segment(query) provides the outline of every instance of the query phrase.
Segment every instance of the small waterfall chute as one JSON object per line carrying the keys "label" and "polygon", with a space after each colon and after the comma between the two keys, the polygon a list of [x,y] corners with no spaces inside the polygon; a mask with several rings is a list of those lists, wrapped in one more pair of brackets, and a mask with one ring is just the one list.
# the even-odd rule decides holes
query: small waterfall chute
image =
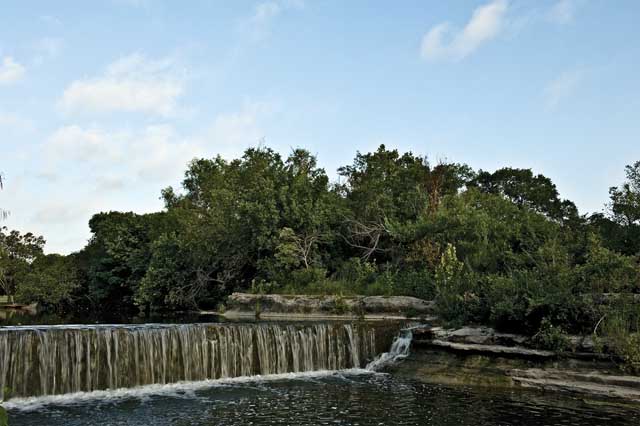
{"label": "small waterfall chute", "polygon": [[386,367],[394,364],[405,358],[409,355],[410,348],[413,336],[411,329],[403,329],[393,342],[389,351],[381,354],[368,364],[367,364],[366,369],[372,371],[378,371]]}

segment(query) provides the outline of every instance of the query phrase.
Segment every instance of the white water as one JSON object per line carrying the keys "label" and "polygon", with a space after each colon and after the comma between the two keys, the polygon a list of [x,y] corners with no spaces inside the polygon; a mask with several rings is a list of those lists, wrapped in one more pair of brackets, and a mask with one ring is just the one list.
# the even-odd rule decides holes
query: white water
{"label": "white water", "polygon": [[60,395],[53,395],[33,397],[14,398],[2,404],[7,410],[26,411],[33,411],[49,405],[61,406],[68,405],[77,405],[94,402],[111,403],[132,398],[143,399],[152,396],[165,396],[195,398],[195,391],[211,388],[219,387],[284,380],[306,380],[334,376],[348,376],[374,374],[372,371],[359,368],[340,370],[323,370],[307,372],[262,375],[221,379],[186,382],[180,382],[169,384],[156,384],[130,388],[123,388],[112,390],[103,390],[88,392],[78,392]]}
{"label": "white water", "polygon": [[[195,398],[195,391],[215,387],[231,386],[246,383],[256,383],[283,380],[297,380],[314,379],[337,375],[342,376],[348,376],[368,374],[374,374],[378,371],[403,359],[408,355],[412,337],[411,329],[405,329],[393,342],[388,352],[382,353],[363,369],[356,365],[352,368],[321,369],[314,371],[304,371],[259,375],[249,375],[189,381],[178,381],[174,383],[164,383],[148,384],[140,386],[115,388],[103,390],[80,391],[61,394],[21,397],[15,397],[3,403],[4,407],[9,410],[24,411],[33,411],[48,405],[64,406],[95,402],[106,403],[132,398],[142,399],[159,395],[165,396]],[[374,350],[375,344],[375,333],[365,333],[366,337],[360,344],[352,345],[357,342],[353,334],[362,331],[343,326],[352,352],[350,357],[343,357],[357,363],[360,359],[360,347],[364,347],[368,351]],[[54,328],[67,330],[90,329],[95,329],[100,327],[66,326]],[[148,326],[123,326],[127,329],[148,329]],[[161,329],[169,329],[171,326],[157,326]],[[326,338],[325,333],[320,333],[321,340]],[[34,330],[29,327],[20,328],[24,330]],[[263,348],[268,351],[274,348]],[[228,343],[234,346],[234,341]],[[321,344],[320,349],[325,349]],[[302,364],[296,367],[301,368]]]}
{"label": "white water", "polygon": [[376,355],[376,332],[369,325],[316,323],[303,325],[283,324],[208,324],[164,325],[154,324],[123,326],[113,325],[91,326],[45,326],[0,328],[0,400],[7,396],[3,393],[9,388],[11,399],[116,390],[124,388],[140,388],[146,385],[166,385],[183,382],[196,382],[242,377],[361,368],[366,360]]}
{"label": "white water", "polygon": [[381,354],[366,366],[366,370],[373,371],[378,371],[385,367],[392,365],[408,356],[409,354],[411,343],[413,336],[411,329],[404,329],[398,337],[394,341],[389,351]]}

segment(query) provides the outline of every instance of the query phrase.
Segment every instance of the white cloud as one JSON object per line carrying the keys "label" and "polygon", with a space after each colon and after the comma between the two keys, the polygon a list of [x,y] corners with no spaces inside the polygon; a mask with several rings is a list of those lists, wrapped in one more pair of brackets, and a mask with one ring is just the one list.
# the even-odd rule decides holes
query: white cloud
{"label": "white cloud", "polygon": [[54,162],[59,160],[72,158],[84,162],[99,162],[120,160],[120,154],[117,143],[123,139],[123,135],[110,134],[100,129],[94,128],[84,128],[77,125],[70,125],[59,128],[55,131],[48,140],[45,145],[49,158]]}
{"label": "white cloud", "polygon": [[[196,136],[186,136],[179,134],[174,127],[168,124],[147,125],[142,128],[110,130],[94,126],[67,125],[56,130],[44,143],[43,150],[47,162],[41,172],[52,173],[71,158],[81,167],[86,168],[87,178],[96,180],[96,186],[115,188],[114,178],[123,179],[129,182],[138,181],[160,181],[170,183],[179,178],[185,170],[187,163],[195,157],[210,157],[220,154],[226,157],[236,156],[249,146],[256,145],[265,135],[260,123],[275,111],[275,104],[263,102],[247,102],[239,111],[219,114],[206,129]],[[114,171],[120,173],[114,176]]]}
{"label": "white cloud", "polygon": [[217,152],[227,156],[239,155],[246,147],[259,143],[265,136],[260,124],[261,119],[274,113],[275,107],[272,103],[251,102],[245,104],[241,110],[236,112],[221,114],[215,118],[214,122],[207,135],[207,140],[210,140]]}
{"label": "white cloud", "polygon": [[62,224],[75,222],[89,215],[90,215],[90,206],[73,203],[67,203],[59,201],[52,201],[43,205],[35,211],[32,219],[40,224]]}
{"label": "white cloud", "polygon": [[548,13],[547,19],[553,22],[559,24],[568,24],[573,22],[578,4],[577,0],[558,0],[551,8]]}
{"label": "white cloud", "polygon": [[111,175],[106,175],[104,176],[99,176],[96,178],[95,191],[101,193],[107,192],[124,190],[126,187],[126,180],[122,177]]}
{"label": "white cloud", "polygon": [[253,13],[250,17],[245,19],[240,22],[240,29],[249,36],[252,41],[258,42],[266,38],[270,34],[273,21],[284,12],[290,9],[299,9],[303,8],[305,4],[304,0],[272,0],[260,2],[256,5]]}
{"label": "white cloud", "polygon": [[0,63],[0,85],[8,85],[18,81],[24,77],[25,71],[24,66],[14,60],[14,58],[10,56],[5,56]]}
{"label": "white cloud", "polygon": [[147,127],[135,137],[129,145],[128,153],[131,157],[129,166],[137,178],[145,180],[164,181],[172,181],[178,178],[185,170],[188,162],[195,157],[205,155],[205,151],[197,140],[181,137],[171,125],[154,125]]}
{"label": "white cloud", "polygon": [[139,54],[133,54],[119,59],[108,66],[104,75],[96,78],[77,80],[71,83],[65,90],[58,105],[66,112],[77,112],[81,111],[100,112],[118,111],[127,112],[141,112],[168,116],[176,111],[176,102],[183,92],[183,80],[175,70],[175,63],[170,59],[152,61]]}
{"label": "white cloud", "polygon": [[[77,160],[79,167],[86,166],[88,172],[95,178],[97,187],[116,189],[116,178],[132,181],[139,179],[163,180],[168,177],[175,178],[184,169],[187,162],[201,151],[196,143],[180,137],[170,125],[150,125],[140,129],[110,130],[94,127],[86,128],[75,124],[58,128],[45,143],[45,151],[49,160],[45,170],[55,169],[60,164],[70,159]],[[114,170],[119,170],[121,176],[113,176]]]}
{"label": "white cloud", "polygon": [[179,186],[189,161],[194,158],[211,158],[218,154],[228,158],[236,158],[249,146],[256,146],[265,134],[263,124],[280,110],[279,106],[272,102],[253,102],[249,100],[236,110],[225,112],[213,117],[194,134],[183,134],[177,127],[163,123],[151,125],[110,127],[106,125],[94,125],[68,124],[57,129],[39,145],[30,149],[27,154],[29,160],[21,161],[26,165],[33,163],[20,179],[12,178],[1,194],[7,202],[4,207],[13,213],[6,224],[12,228],[32,231],[45,236],[47,240],[46,251],[68,253],[82,248],[90,236],[87,224],[92,215],[100,211],[116,210],[143,213],[161,210],[160,189],[169,185]]}
{"label": "white cloud", "polygon": [[571,71],[565,71],[547,85],[544,90],[544,95],[547,108],[552,109],[557,108],[560,103],[572,95],[581,83],[584,77],[584,73],[583,70],[575,70]]}
{"label": "white cloud", "polygon": [[475,9],[469,21],[463,29],[456,31],[448,21],[435,26],[424,35],[421,46],[421,56],[428,60],[448,59],[455,60],[461,60],[475,51],[483,44],[497,37],[503,29],[505,16],[508,8],[508,0],[496,0]]}

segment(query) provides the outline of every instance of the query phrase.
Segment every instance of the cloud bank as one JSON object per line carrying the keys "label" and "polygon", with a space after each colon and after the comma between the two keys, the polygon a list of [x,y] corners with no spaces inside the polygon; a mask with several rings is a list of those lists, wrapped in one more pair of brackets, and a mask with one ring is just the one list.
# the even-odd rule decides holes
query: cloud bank
{"label": "cloud bank", "polygon": [[169,59],[154,61],[138,54],[133,54],[119,59],[108,66],[104,75],[95,78],[81,79],[73,82],[65,89],[58,106],[67,113],[88,112],[98,113],[107,112],[137,112],[165,116],[169,116],[175,112],[177,99],[183,94],[184,88],[183,81],[175,70],[175,63]]}

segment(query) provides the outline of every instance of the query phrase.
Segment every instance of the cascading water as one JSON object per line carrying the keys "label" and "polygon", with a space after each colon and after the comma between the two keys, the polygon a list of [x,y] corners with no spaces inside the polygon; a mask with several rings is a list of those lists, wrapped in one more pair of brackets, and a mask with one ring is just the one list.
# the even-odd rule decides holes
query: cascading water
{"label": "cascading water", "polygon": [[375,327],[363,324],[323,324],[298,325],[288,324],[228,324],[146,325],[7,327],[0,330],[0,400],[15,397],[50,395],[134,387],[146,385],[295,372],[360,368],[377,354]]}
{"label": "cascading water", "polygon": [[403,329],[393,342],[389,351],[381,354],[366,366],[366,370],[376,371],[393,364],[407,357],[408,356],[413,336],[411,329],[407,328],[408,329]]}

